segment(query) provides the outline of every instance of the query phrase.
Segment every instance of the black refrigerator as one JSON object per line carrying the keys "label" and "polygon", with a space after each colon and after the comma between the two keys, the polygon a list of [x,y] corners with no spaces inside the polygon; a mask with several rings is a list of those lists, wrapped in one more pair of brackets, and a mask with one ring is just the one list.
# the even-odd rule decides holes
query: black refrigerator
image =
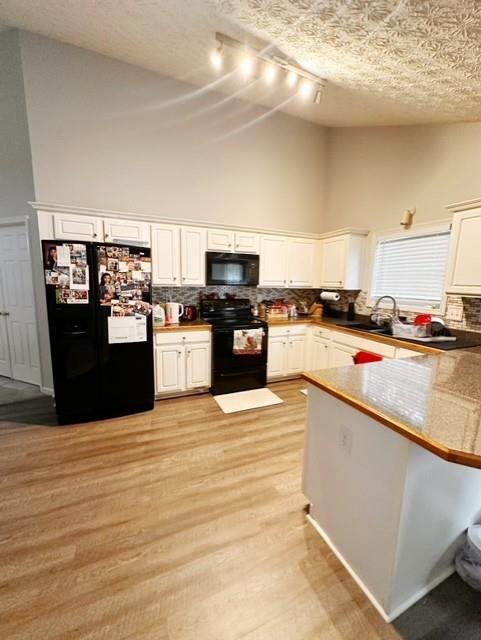
{"label": "black refrigerator", "polygon": [[51,240],[42,242],[44,270],[56,410],[59,424],[69,424],[122,416],[154,409],[154,384],[153,341],[151,306],[151,254],[149,248],[130,245]]}

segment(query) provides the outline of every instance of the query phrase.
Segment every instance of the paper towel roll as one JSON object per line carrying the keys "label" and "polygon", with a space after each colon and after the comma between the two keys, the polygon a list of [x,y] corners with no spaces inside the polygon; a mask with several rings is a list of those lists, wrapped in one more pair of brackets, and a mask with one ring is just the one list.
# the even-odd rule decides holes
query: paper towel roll
{"label": "paper towel roll", "polygon": [[340,299],[340,294],[336,292],[335,292],[326,291],[321,293],[320,298],[322,301],[331,302],[338,302]]}

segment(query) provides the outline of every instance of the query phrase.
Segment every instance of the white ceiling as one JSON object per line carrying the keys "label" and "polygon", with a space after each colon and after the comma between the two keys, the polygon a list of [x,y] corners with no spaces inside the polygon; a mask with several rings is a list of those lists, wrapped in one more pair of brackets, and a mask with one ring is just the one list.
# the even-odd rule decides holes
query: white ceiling
{"label": "white ceiling", "polygon": [[[0,26],[17,27],[76,45],[198,85],[205,85],[217,79],[207,61],[214,44],[214,32],[219,31],[241,40],[261,39],[274,45],[308,69],[328,80],[322,105],[315,105],[295,97],[283,106],[283,110],[303,118],[332,126],[407,124],[434,122],[473,121],[481,118],[481,2],[476,0],[51,0],[0,0]],[[215,86],[226,93],[239,92],[240,97],[272,107],[279,106],[290,94],[284,89],[267,92],[260,80],[245,90],[237,77],[231,77]]]}

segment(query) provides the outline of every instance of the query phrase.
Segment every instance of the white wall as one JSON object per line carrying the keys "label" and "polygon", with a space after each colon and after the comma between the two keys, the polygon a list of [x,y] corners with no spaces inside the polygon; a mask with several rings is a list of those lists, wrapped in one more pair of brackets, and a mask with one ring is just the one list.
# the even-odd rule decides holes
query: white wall
{"label": "white wall", "polygon": [[416,207],[415,223],[449,218],[450,214],[444,209],[444,205],[481,196],[481,186],[478,175],[478,168],[481,161],[481,123],[404,127],[377,127],[328,130],[328,193],[325,213],[323,219],[323,230],[326,231],[346,226],[358,226],[376,230],[398,227],[402,212],[408,208]]}
{"label": "white wall", "polygon": [[18,31],[11,30],[0,33],[0,217],[7,218],[26,215],[32,212],[28,202],[34,195],[34,191],[30,148],[25,101]]}
{"label": "white wall", "polygon": [[[326,129],[278,112],[247,129],[234,133],[239,128],[265,113],[265,109],[232,99],[220,108],[208,108],[225,97],[214,93],[182,101],[174,99],[194,90],[190,86],[82,49],[23,32],[21,37],[28,115],[31,136],[36,200],[107,209],[128,210],[177,217],[309,232],[320,232],[325,190]],[[166,108],[169,99],[175,102]]]}

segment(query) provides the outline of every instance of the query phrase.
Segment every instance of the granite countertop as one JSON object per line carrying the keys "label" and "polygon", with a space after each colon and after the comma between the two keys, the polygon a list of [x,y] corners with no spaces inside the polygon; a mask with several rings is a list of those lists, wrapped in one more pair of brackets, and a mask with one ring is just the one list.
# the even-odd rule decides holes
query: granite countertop
{"label": "granite countertop", "polygon": [[178,324],[160,326],[156,325],[153,326],[154,333],[161,332],[181,331],[206,330],[211,331],[212,325],[204,320],[199,319],[192,321],[182,321]]}
{"label": "granite countertop", "polygon": [[464,465],[481,468],[481,355],[470,350],[457,350],[434,356],[424,356],[379,362],[303,373],[303,378],[311,384],[343,401],[446,460]]}

